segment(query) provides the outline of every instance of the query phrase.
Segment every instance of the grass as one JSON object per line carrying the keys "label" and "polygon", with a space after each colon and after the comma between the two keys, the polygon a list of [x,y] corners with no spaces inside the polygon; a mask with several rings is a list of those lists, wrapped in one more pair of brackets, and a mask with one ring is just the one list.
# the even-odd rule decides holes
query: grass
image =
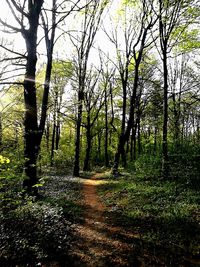
{"label": "grass", "polygon": [[107,205],[109,214],[112,214],[113,220],[122,226],[126,226],[129,228],[138,229],[144,241],[149,242],[174,249],[179,249],[184,252],[198,255],[200,252],[200,216],[199,211],[200,205],[200,199],[199,192],[183,183],[172,181],[155,180],[146,176],[145,177],[125,173],[122,177],[116,178],[110,176],[109,183],[100,185],[99,188],[99,192],[102,197],[102,201]]}

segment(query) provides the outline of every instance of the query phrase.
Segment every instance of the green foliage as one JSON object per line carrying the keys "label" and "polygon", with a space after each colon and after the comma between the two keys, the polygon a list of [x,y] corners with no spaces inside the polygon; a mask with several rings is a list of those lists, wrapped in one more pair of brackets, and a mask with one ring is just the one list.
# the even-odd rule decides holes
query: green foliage
{"label": "green foliage", "polygon": [[10,159],[7,158],[1,155],[0,156],[0,169],[2,169],[4,165],[9,164],[10,163]]}
{"label": "green foliage", "polygon": [[20,169],[21,162],[18,162],[16,159],[14,162],[13,158],[10,162],[10,159],[1,155],[0,158],[0,207],[3,212],[7,212],[9,210],[14,209],[20,205],[23,201],[21,193],[22,193],[21,183],[22,179],[22,176],[19,169]]}
{"label": "green foliage", "polygon": [[113,214],[115,222],[117,221],[120,225],[127,225],[136,229],[140,232],[142,240],[146,242],[153,242],[162,245],[164,248],[169,246],[178,248],[191,253],[198,254],[200,250],[199,241],[200,234],[199,229],[199,216],[198,218],[199,203],[200,199],[197,191],[188,187],[187,184],[174,181],[168,181],[156,180],[155,177],[138,176],[137,172],[133,175],[125,175],[117,180],[111,180],[106,184],[100,186],[100,193],[103,197],[102,199],[106,204],[111,214]]}
{"label": "green foliage", "polygon": [[22,197],[22,195],[18,195],[18,202],[11,206],[10,204],[16,197],[13,190],[13,194],[10,199],[3,208],[1,206],[0,223],[0,249],[1,253],[0,258],[0,263],[2,266],[6,266],[10,264],[18,264],[21,266],[26,266],[26,264],[31,264],[35,266],[40,262],[66,260],[73,237],[74,227],[72,224],[76,221],[80,220],[82,210],[76,201],[80,201],[81,197],[80,190],[81,190],[81,186],[78,180],[75,181],[71,176],[43,176],[43,178],[46,182],[44,186],[39,188],[39,192],[42,197],[36,202],[35,199],[28,197]]}
{"label": "green foliage", "polygon": [[10,212],[6,215],[0,217],[0,222],[1,226],[0,231],[1,241],[0,249],[1,253],[0,260],[4,266],[4,263],[8,263],[7,260],[13,264],[20,263],[30,263],[35,264],[41,260],[51,259],[51,260],[60,258],[66,256],[71,238],[70,232],[71,224],[62,216],[62,212],[60,209],[54,208],[46,204],[40,205],[42,204],[29,204],[19,207],[15,210]]}
{"label": "green foliage", "polygon": [[156,180],[160,177],[161,173],[161,168],[162,164],[161,162],[161,158],[159,154],[155,154],[154,156],[150,156],[147,152],[147,154],[142,155],[136,159],[134,163],[130,164],[128,167],[129,171],[131,171],[136,174],[137,174],[138,177],[149,179],[156,179]]}
{"label": "green foliage", "polygon": [[178,43],[175,49],[176,52],[188,53],[194,50],[195,49],[199,49],[200,47],[199,33],[199,29],[195,28],[190,29],[185,27],[186,26],[180,26],[175,29],[172,36],[173,39],[177,39],[178,37]]}

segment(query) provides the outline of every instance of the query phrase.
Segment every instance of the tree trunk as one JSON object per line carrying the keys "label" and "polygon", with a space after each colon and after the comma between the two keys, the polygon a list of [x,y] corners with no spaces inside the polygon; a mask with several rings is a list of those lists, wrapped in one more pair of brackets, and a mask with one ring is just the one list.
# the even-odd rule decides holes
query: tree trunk
{"label": "tree trunk", "polygon": [[91,129],[90,124],[90,120],[88,117],[88,122],[86,130],[86,134],[87,144],[86,153],[85,157],[83,170],[86,171],[88,171],[90,169],[89,166],[90,155],[91,149]]}
{"label": "tree trunk", "polygon": [[24,82],[24,92],[25,112],[24,125],[25,129],[24,140],[24,144],[25,170],[26,178],[23,183],[23,185],[27,192],[30,193],[37,194],[37,188],[32,186],[38,183],[37,172],[37,159],[39,150],[38,143],[38,134],[37,113],[36,90],[35,76],[36,74],[37,52],[37,33],[39,22],[39,17],[43,3],[43,0],[33,3],[29,2],[29,29],[27,30],[23,29],[22,34],[26,43],[27,52],[27,56],[26,71]]}
{"label": "tree trunk", "polygon": [[167,54],[166,45],[164,42],[163,53],[163,62],[164,80],[164,85],[163,92],[164,90],[163,107],[163,130],[162,149],[162,165],[163,177],[166,178],[167,178],[168,174],[168,142],[167,138],[168,134],[168,78],[167,59]]}
{"label": "tree trunk", "polygon": [[55,142],[56,128],[55,122],[54,120],[53,129],[52,135],[51,150],[51,166],[55,165],[54,164],[54,154],[55,146]]}
{"label": "tree trunk", "polygon": [[80,140],[82,117],[83,102],[84,96],[83,89],[80,89],[78,93],[78,113],[76,127],[76,133],[75,150],[75,156],[74,165],[73,176],[75,176],[79,177],[80,167],[80,156],[79,158],[80,150]]}
{"label": "tree trunk", "polygon": [[107,93],[105,89],[105,166],[108,167],[109,165],[108,147],[108,131],[109,133],[108,124],[108,108],[107,97]]}
{"label": "tree trunk", "polygon": [[125,150],[124,148],[126,140],[124,140],[125,131],[126,123],[126,117],[127,99],[127,89],[128,73],[128,69],[126,69],[124,74],[124,72],[121,73],[121,79],[123,92],[123,96],[122,115],[122,119],[120,133],[117,150],[115,155],[113,169],[113,174],[116,175],[118,174],[118,169],[120,157],[121,155],[122,157],[123,166],[127,165],[126,164],[126,159]]}
{"label": "tree trunk", "polygon": [[123,155],[125,153],[124,148],[124,143],[125,145],[124,139],[124,135],[121,134],[119,140],[117,150],[115,154],[113,169],[113,173],[114,175],[118,175],[119,174],[118,171],[120,156],[121,155]]}
{"label": "tree trunk", "polygon": [[38,180],[37,175],[37,169],[36,165],[39,148],[38,150],[38,134],[37,115],[36,92],[35,76],[37,59],[36,52],[36,38],[28,36],[26,40],[28,53],[27,59],[26,72],[24,83],[24,89],[25,111],[25,120],[24,118],[25,133],[24,137],[25,141],[24,158],[25,156],[25,170],[26,178],[23,184],[24,188],[31,193],[31,191],[35,191],[32,193],[36,193],[36,188],[33,189],[33,185],[37,184]]}
{"label": "tree trunk", "polygon": [[156,154],[157,150],[157,137],[158,127],[156,126],[154,126],[154,154]]}
{"label": "tree trunk", "polygon": [[56,136],[55,140],[56,138],[55,143],[55,149],[58,150],[59,148],[60,134],[60,123],[61,122],[57,121],[56,130]]}
{"label": "tree trunk", "polygon": [[100,162],[101,159],[101,134],[100,132],[97,136],[98,146],[98,158]]}
{"label": "tree trunk", "polygon": [[46,147],[48,154],[49,152],[49,145],[50,131],[50,125],[49,120],[48,118],[46,125]]}
{"label": "tree trunk", "polygon": [[[137,124],[137,128],[138,142],[138,155],[141,155],[141,138],[140,123],[140,118],[139,116]],[[140,114],[139,115],[140,117]]]}

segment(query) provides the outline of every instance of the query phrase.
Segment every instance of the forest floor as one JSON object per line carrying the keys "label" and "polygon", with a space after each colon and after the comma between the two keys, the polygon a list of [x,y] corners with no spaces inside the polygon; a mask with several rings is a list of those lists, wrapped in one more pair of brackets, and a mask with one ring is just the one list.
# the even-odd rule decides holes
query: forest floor
{"label": "forest floor", "polygon": [[183,255],[175,250],[167,249],[152,242],[145,242],[140,232],[136,226],[136,228],[117,224],[114,217],[108,211],[108,207],[104,205],[103,197],[99,196],[98,187],[109,183],[102,173],[96,173],[89,178],[81,179],[82,184],[83,210],[83,223],[78,225],[76,229],[76,239],[72,247],[72,258],[74,258],[73,265],[76,266],[99,267],[116,266],[131,266],[135,267],[140,266],[161,266],[169,266],[173,267],[178,266],[187,267],[191,266],[192,267],[200,266],[200,261],[191,259],[188,255]]}
{"label": "forest floor", "polygon": [[28,201],[0,217],[2,234],[0,241],[0,266],[5,267],[33,267],[37,266],[48,267],[129,267],[200,267],[200,231],[199,192],[194,188],[190,188],[183,184],[179,184],[173,181],[161,181],[127,173],[117,178],[112,176],[110,172],[90,173],[83,173],[81,178],[75,178],[70,175],[54,173],[50,171],[46,176],[46,182],[40,191],[42,198],[36,202]]}

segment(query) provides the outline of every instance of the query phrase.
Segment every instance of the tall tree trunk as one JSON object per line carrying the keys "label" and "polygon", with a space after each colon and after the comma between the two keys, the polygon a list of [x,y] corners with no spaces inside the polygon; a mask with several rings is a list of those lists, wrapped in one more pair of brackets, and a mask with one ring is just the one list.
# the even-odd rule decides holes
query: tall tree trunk
{"label": "tall tree trunk", "polygon": [[108,132],[109,134],[108,130],[109,132],[108,125],[108,108],[107,93],[105,89],[105,166],[108,167],[109,165],[108,147]]}
{"label": "tall tree trunk", "polygon": [[47,116],[48,102],[49,94],[50,84],[52,69],[53,55],[54,43],[56,27],[56,1],[58,0],[52,0],[52,24],[50,38],[49,35],[48,23],[45,24],[45,22],[43,16],[41,16],[42,18],[43,25],[44,29],[45,39],[47,54],[47,62],[45,74],[45,78],[44,91],[42,101],[42,106],[40,122],[39,127],[39,136],[38,140],[39,146],[40,147],[41,142],[45,127],[46,118]]}
{"label": "tall tree trunk", "polygon": [[49,120],[48,118],[46,125],[46,147],[48,154],[49,152],[49,145],[50,131],[50,125]]}
{"label": "tall tree trunk", "polygon": [[113,169],[113,174],[116,175],[118,174],[118,170],[120,158],[121,155],[122,157],[123,165],[126,165],[126,159],[124,146],[126,140],[124,140],[125,131],[126,121],[126,115],[127,97],[127,85],[128,73],[127,74],[125,80],[121,74],[123,93],[123,99],[122,114],[122,118],[120,134],[118,143],[117,150],[115,154]]}
{"label": "tall tree trunk", "polygon": [[138,155],[141,155],[141,137],[140,122],[140,113],[139,115],[137,125],[137,131],[138,139],[137,137],[138,141]]}
{"label": "tall tree trunk", "polygon": [[137,149],[136,143],[137,139],[136,139],[137,125],[135,122],[133,133],[133,159],[135,162],[136,158],[136,152],[137,154],[136,147]]}
{"label": "tall tree trunk", "polygon": [[51,147],[51,166],[55,165],[54,164],[54,157],[55,143],[56,128],[55,120],[53,124],[53,126],[52,138]]}
{"label": "tall tree trunk", "polygon": [[59,148],[60,134],[60,123],[61,122],[57,121],[56,130],[56,136],[55,140],[56,138],[55,143],[55,149],[58,150]]}
{"label": "tall tree trunk", "polygon": [[[25,172],[27,179],[25,179],[23,185],[29,192],[34,191],[35,194],[37,189],[32,187],[38,182],[37,173],[37,169],[36,165],[39,148],[38,147],[38,135],[37,114],[36,91],[35,77],[37,57],[36,54],[36,48],[37,44],[36,31],[35,34],[29,35],[27,34],[26,42],[27,46],[28,55],[27,56],[26,73],[24,83],[24,89],[25,111],[25,120],[24,118],[25,133],[24,137],[25,141],[24,158],[25,156]],[[37,22],[30,26],[33,26],[37,27]],[[31,33],[34,32],[32,28]]]}
{"label": "tall tree trunk", "polygon": [[167,59],[167,52],[166,45],[164,42],[163,53],[163,62],[164,80],[164,85],[163,92],[164,90],[163,103],[163,130],[162,149],[162,158],[163,156],[162,162],[162,166],[163,176],[165,179],[168,175],[168,142],[167,138],[168,134],[168,78]]}
{"label": "tall tree trunk", "polygon": [[158,128],[155,124],[154,129],[154,152],[156,155],[157,149],[157,136]]}
{"label": "tall tree trunk", "polygon": [[78,93],[78,112],[76,126],[76,133],[75,150],[75,156],[74,165],[73,176],[79,176],[80,168],[80,140],[82,117],[83,104],[84,94],[83,89],[80,89]]}
{"label": "tall tree trunk", "polygon": [[100,132],[97,136],[98,146],[98,158],[100,162],[101,159],[101,134]]}
{"label": "tall tree trunk", "polygon": [[90,155],[91,149],[91,133],[90,120],[88,117],[88,121],[86,129],[86,134],[87,144],[86,153],[85,157],[83,170],[86,171],[88,171],[90,169],[89,166]]}
{"label": "tall tree trunk", "polygon": [[43,4],[43,0],[34,3],[30,1],[28,6],[29,10],[29,26],[28,30],[23,29],[22,34],[26,42],[27,54],[26,72],[24,82],[24,92],[25,112],[24,125],[25,129],[24,140],[24,144],[25,170],[26,178],[23,183],[24,188],[30,193],[37,194],[37,190],[36,187],[32,187],[38,182],[37,173],[37,159],[39,150],[38,143],[38,135],[37,112],[36,89],[35,77],[36,73],[37,53],[37,33],[39,22],[39,16],[41,12],[41,8]]}
{"label": "tall tree trunk", "polygon": [[58,92],[56,89],[54,97],[54,102],[53,117],[53,128],[52,135],[51,150],[51,166],[53,166],[54,162],[54,154],[56,139],[57,122],[57,116],[58,100]]}

